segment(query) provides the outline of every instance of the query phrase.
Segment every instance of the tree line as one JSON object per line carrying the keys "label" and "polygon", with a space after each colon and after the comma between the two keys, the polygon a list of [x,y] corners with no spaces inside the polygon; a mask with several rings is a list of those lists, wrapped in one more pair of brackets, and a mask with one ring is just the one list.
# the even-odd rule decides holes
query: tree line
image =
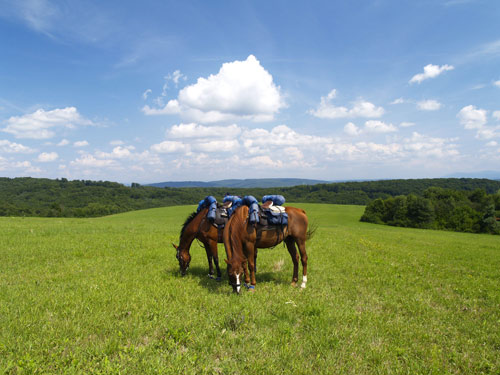
{"label": "tree line", "polygon": [[243,196],[252,195],[259,199],[266,194],[279,194],[284,196],[287,202],[300,202],[365,205],[378,198],[382,199],[411,194],[422,195],[427,188],[434,187],[469,192],[481,189],[487,194],[494,194],[500,190],[500,181],[484,179],[416,179],[349,182],[311,185],[301,185],[290,187],[274,188],[163,188],[141,185],[137,183],[127,186],[114,182],[102,181],[32,178],[0,178],[0,216],[80,217],[95,217],[135,210],[167,206],[196,204],[207,195],[212,195],[221,201],[226,193]]}
{"label": "tree line", "polygon": [[500,191],[490,195],[483,189],[478,188],[472,191],[463,191],[433,187],[425,190],[423,195],[409,194],[384,199],[378,198],[368,204],[360,221],[406,227],[425,228],[478,233],[500,234]]}

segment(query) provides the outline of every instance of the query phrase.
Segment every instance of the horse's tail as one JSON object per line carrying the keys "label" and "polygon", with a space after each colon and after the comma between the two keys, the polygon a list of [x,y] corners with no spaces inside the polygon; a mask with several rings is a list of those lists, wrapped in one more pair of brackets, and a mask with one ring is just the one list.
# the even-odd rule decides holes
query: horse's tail
{"label": "horse's tail", "polygon": [[318,227],[319,226],[315,223],[313,223],[309,225],[306,233],[306,241],[312,239]]}

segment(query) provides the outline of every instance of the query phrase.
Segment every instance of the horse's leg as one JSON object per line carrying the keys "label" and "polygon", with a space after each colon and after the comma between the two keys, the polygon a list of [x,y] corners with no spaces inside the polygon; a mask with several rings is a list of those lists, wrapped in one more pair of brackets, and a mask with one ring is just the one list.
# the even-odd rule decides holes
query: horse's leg
{"label": "horse's leg", "polygon": [[[217,276],[216,280],[219,281],[221,280],[221,271],[219,266],[218,251],[218,244],[216,240],[210,240],[209,243],[210,251],[216,270]],[[213,274],[213,267],[212,269],[212,276]]]}
{"label": "horse's leg", "polygon": [[257,254],[258,250],[255,246],[254,255],[254,268],[256,274],[257,271]]}
{"label": "horse's leg", "polygon": [[206,252],[208,262],[209,270],[208,276],[211,278],[213,278],[214,271],[213,264],[212,262],[213,258],[211,247],[211,245],[208,241],[208,243],[204,243],[204,245]]}
{"label": "horse's leg", "polygon": [[249,258],[249,262],[250,276],[251,280],[250,281],[253,288],[255,288],[256,282],[256,276],[255,278],[256,268],[257,248],[256,249],[255,244],[252,243],[248,245],[251,251],[250,253],[251,255]]}
{"label": "horse's leg", "polygon": [[300,238],[296,238],[296,242],[300,252],[303,271],[303,280],[301,286],[301,288],[306,288],[307,278],[307,264],[308,256],[307,256],[305,243],[306,243],[305,239]]}
{"label": "horse's leg", "polygon": [[285,240],[286,245],[292,259],[293,265],[293,267],[292,286],[296,286],[296,284],[298,281],[298,267],[299,255],[296,248],[295,244],[295,240],[291,237],[286,237]]}

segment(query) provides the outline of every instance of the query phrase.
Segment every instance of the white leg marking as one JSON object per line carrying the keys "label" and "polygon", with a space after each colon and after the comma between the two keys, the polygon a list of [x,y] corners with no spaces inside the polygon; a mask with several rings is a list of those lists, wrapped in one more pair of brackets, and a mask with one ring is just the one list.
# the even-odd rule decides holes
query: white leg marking
{"label": "white leg marking", "polygon": [[307,278],[307,276],[303,276],[303,281],[301,285],[301,288],[306,288]]}
{"label": "white leg marking", "polygon": [[237,292],[238,293],[240,293],[241,286],[240,283],[240,276],[238,273],[236,276],[236,280],[237,288],[236,286]]}

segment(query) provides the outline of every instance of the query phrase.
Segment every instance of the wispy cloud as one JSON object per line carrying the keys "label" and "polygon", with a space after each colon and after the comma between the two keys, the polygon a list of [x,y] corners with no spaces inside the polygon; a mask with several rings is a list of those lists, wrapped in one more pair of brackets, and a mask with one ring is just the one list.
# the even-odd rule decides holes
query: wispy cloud
{"label": "wispy cloud", "polygon": [[455,66],[447,65],[447,64],[440,66],[431,64],[427,64],[429,65],[424,66],[424,72],[422,73],[417,74],[412,77],[409,82],[410,84],[415,83],[420,83],[425,80],[436,77],[443,73],[443,72],[453,70]]}

